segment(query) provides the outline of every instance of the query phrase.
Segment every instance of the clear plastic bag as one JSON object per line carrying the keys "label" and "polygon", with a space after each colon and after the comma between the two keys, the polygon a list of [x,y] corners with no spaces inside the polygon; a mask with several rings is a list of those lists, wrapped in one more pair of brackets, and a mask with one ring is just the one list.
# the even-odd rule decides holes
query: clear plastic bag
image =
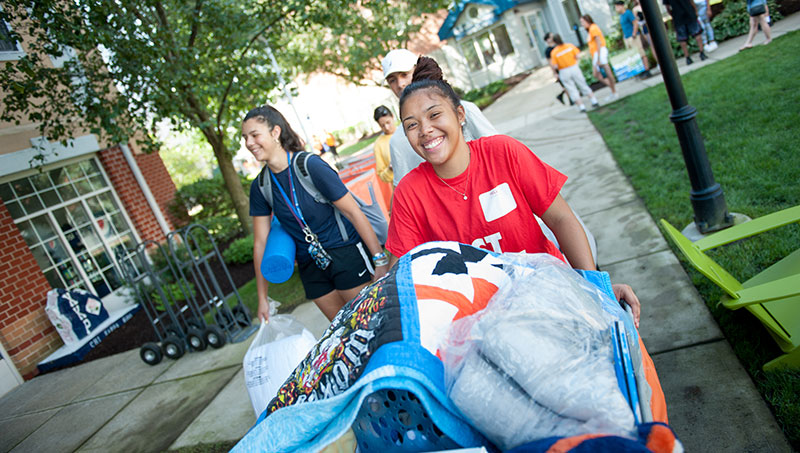
{"label": "clear plastic bag", "polygon": [[277,303],[270,301],[270,321],[262,323],[243,360],[245,383],[256,417],[258,417],[275,395],[284,382],[305,357],[310,349],[316,344],[316,340],[311,332],[306,329],[304,325],[291,315],[274,315]]}
{"label": "clear plastic bag", "polygon": [[618,386],[614,368],[611,323],[614,319],[601,308],[602,293],[559,260],[548,255],[514,254],[507,269],[511,280],[493,296],[485,310],[455,322],[441,351],[444,362],[449,396],[469,420],[503,451],[537,439],[553,436],[567,436],[598,432],[628,436],[635,427],[633,413]]}

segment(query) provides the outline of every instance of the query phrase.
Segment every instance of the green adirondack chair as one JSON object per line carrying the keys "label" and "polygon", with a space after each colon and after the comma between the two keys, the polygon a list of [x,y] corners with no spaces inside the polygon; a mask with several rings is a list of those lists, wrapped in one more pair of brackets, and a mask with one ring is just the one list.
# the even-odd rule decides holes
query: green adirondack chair
{"label": "green adirondack chair", "polygon": [[704,251],[711,249],[770,230],[793,223],[800,222],[800,205],[774,213],[769,214],[709,235],[693,243],[665,220],[661,218],[661,223],[667,235],[696,269],[727,293],[719,303],[730,309],[745,308],[758,318],[785,353],[762,366],[765,371],[781,367],[800,369],[800,248],[794,251],[779,261],[748,280],[741,283],[723,268],[706,255]]}

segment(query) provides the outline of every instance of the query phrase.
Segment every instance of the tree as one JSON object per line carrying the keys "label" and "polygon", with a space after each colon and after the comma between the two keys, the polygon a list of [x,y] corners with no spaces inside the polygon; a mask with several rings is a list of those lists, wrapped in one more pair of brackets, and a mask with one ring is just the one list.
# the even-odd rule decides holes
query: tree
{"label": "tree", "polygon": [[[418,30],[421,23],[416,17],[444,6],[444,2],[406,2],[387,0],[361,0],[357,2],[321,0],[5,0],[0,17],[12,26],[11,37],[21,42],[20,34],[26,35],[24,58],[6,63],[0,72],[0,89],[4,94],[0,120],[19,123],[23,119],[38,123],[42,137],[65,143],[80,130],[87,130],[112,143],[138,142],[147,152],[159,148],[154,131],[158,122],[167,120],[174,130],[198,129],[212,149],[244,230],[251,231],[247,199],[231,161],[239,136],[239,121],[247,110],[267,100],[279,81],[270,64],[266,49],[271,48],[287,75],[322,70],[359,82],[368,71],[379,67],[377,56],[405,43],[410,34]],[[65,61],[58,67],[50,66],[51,55]]]}

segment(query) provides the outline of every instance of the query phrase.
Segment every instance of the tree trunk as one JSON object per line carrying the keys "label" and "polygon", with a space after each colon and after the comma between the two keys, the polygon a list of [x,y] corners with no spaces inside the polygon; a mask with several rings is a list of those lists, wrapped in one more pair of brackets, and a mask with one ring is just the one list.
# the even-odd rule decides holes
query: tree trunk
{"label": "tree trunk", "polygon": [[[239,175],[234,168],[232,159],[224,146],[222,140],[209,140],[216,158],[224,181],[228,192],[232,199],[237,216],[246,234],[252,234],[252,219],[249,214],[249,199],[243,190]],[[208,139],[208,134],[205,135]]]}

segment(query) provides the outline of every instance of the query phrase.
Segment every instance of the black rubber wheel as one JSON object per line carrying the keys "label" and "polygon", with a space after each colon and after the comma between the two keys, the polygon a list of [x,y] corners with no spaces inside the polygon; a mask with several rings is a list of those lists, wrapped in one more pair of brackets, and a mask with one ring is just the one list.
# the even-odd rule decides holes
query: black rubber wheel
{"label": "black rubber wheel", "polygon": [[251,318],[248,312],[247,308],[241,305],[236,305],[232,310],[234,316],[236,321],[240,326],[244,328],[249,327],[251,323],[250,320]]}
{"label": "black rubber wheel", "polygon": [[193,327],[188,329],[186,337],[186,341],[192,351],[202,351],[206,349],[207,345],[203,331]]}
{"label": "black rubber wheel", "polygon": [[178,337],[173,335],[169,335],[162,343],[162,347],[164,352],[164,355],[171,359],[177,360],[184,355],[185,351],[184,341]]}
{"label": "black rubber wheel", "polygon": [[204,335],[207,344],[213,348],[218,349],[224,346],[226,342],[226,338],[225,333],[219,326],[211,325],[206,328]]}
{"label": "black rubber wheel", "polygon": [[157,364],[162,360],[163,356],[161,349],[157,343],[148,342],[141,346],[140,351],[140,357],[143,361],[149,365],[153,366]]}

